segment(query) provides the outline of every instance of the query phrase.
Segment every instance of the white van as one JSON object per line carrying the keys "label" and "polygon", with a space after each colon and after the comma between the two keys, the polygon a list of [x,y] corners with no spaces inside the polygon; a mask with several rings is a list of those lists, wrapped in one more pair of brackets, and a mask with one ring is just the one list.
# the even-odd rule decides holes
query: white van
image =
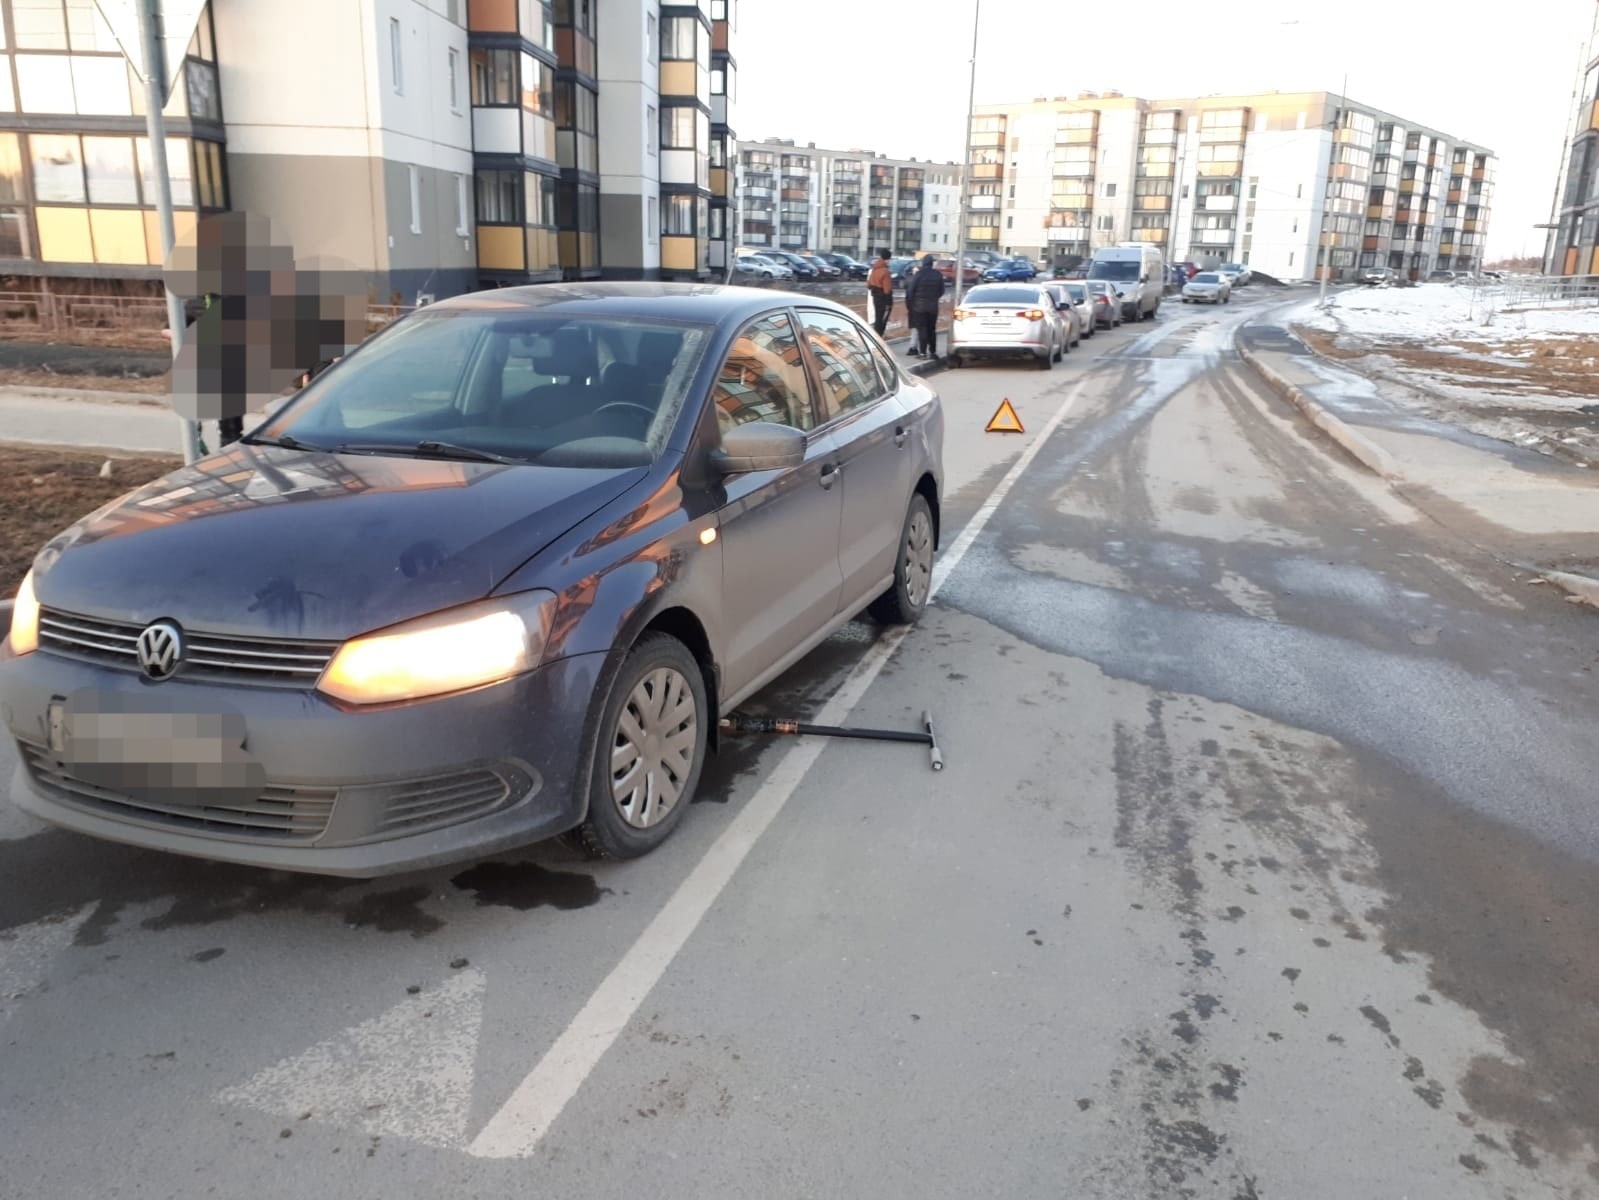
{"label": "white van", "polygon": [[1108,281],[1121,298],[1124,320],[1135,321],[1152,317],[1158,310],[1164,292],[1166,271],[1163,254],[1157,247],[1144,243],[1126,243],[1096,251],[1088,269],[1087,279]]}

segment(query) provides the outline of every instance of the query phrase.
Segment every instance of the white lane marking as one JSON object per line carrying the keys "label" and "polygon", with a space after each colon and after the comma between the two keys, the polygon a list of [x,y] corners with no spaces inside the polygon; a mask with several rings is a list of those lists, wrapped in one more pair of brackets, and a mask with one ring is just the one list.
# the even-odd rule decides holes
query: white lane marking
{"label": "white lane marking", "polygon": [[218,1092],[217,1101],[293,1119],[308,1113],[319,1123],[359,1127],[369,1134],[399,1136],[439,1148],[461,1150],[466,1140],[484,1002],[485,975],[468,968],[439,986],[412,997],[385,1012],[258,1073],[243,1084]]}
{"label": "white lane marking", "polygon": [[[824,749],[824,741],[798,741],[778,762],[774,770],[597,989],[544,1056],[467,1148],[470,1155],[485,1158],[530,1158],[565,1107],[633,1017],[768,826],[776,818]],[[1073,407],[1090,380],[1079,381],[1035,436],[937,563],[929,596],[935,596],[1017,481]],[[882,635],[867,651],[814,720],[821,724],[840,724],[863,696],[910,630],[902,627]]]}
{"label": "white lane marking", "polygon": [[20,1007],[20,1003],[43,983],[57,957],[71,945],[78,931],[96,907],[90,902],[74,912],[59,913],[0,933],[0,1025],[4,1024]]}

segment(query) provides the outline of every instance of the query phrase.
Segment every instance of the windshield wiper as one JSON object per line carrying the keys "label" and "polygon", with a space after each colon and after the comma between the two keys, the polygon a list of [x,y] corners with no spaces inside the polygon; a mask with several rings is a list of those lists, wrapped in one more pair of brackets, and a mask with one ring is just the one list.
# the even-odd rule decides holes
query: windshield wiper
{"label": "windshield wiper", "polygon": [[261,437],[251,434],[246,434],[239,439],[243,444],[273,446],[299,451],[314,452],[328,452],[324,447],[313,445],[299,440],[290,435],[282,435],[277,438]]}
{"label": "windshield wiper", "polygon": [[524,465],[527,459],[502,455],[481,449],[433,440],[425,440],[408,445],[377,443],[362,443],[342,444],[336,448],[335,453],[351,453],[413,455],[512,465]]}

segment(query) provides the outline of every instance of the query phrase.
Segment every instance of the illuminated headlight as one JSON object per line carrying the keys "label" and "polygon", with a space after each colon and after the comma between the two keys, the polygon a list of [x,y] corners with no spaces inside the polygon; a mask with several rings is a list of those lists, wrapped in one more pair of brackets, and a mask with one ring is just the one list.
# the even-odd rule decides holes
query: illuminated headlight
{"label": "illuminated headlight", "polygon": [[12,653],[20,655],[29,653],[37,649],[40,611],[33,584],[34,576],[31,568],[25,576],[15,598],[8,640]]}
{"label": "illuminated headlight", "polygon": [[346,642],[333,656],[318,685],[318,691],[352,705],[384,704],[435,696],[500,682],[537,667],[542,659],[557,598],[551,591],[532,591],[510,598],[475,604],[426,617]]}

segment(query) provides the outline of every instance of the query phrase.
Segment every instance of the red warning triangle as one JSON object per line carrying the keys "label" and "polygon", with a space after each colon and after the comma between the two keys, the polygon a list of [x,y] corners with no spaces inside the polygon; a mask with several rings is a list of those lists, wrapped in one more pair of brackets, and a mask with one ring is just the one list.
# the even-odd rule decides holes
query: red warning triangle
{"label": "red warning triangle", "polygon": [[1006,432],[1023,433],[1024,429],[1017,413],[1008,399],[1004,399],[986,427],[985,432]]}

